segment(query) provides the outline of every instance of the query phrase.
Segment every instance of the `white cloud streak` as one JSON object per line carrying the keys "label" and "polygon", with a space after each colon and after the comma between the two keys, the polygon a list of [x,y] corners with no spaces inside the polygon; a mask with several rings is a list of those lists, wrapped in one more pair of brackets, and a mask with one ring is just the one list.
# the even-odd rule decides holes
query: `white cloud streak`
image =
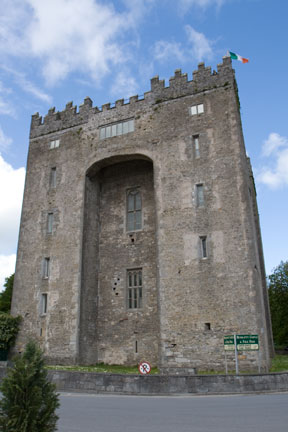
{"label": "white cloud streak", "polygon": [[0,245],[0,254],[4,256],[15,253],[17,244],[19,225],[23,194],[25,174],[25,168],[14,169],[11,165],[6,162],[0,154],[0,200],[1,204],[0,209],[0,236],[1,240]]}
{"label": "white cloud streak", "polygon": [[283,187],[288,186],[288,138],[281,136],[277,133],[271,133],[268,138],[268,139],[264,141],[262,149],[262,153],[264,157],[269,158],[269,163],[261,169],[256,177],[257,181],[267,186],[272,189],[278,189]]}
{"label": "white cloud streak", "polygon": [[181,62],[185,62],[185,54],[183,49],[180,43],[161,40],[155,43],[154,50],[154,56],[155,60],[162,62],[165,62],[170,59],[177,59]]}
{"label": "white cloud streak", "polygon": [[227,0],[179,0],[179,6],[181,13],[186,13],[189,9],[193,7],[197,7],[203,10],[207,9],[209,7],[215,6],[219,9]]}
{"label": "white cloud streak", "polygon": [[0,291],[2,291],[4,287],[3,286],[5,282],[5,278],[6,278],[13,274],[15,270],[16,257],[16,253],[11,255],[0,255]]}
{"label": "white cloud streak", "polygon": [[1,68],[3,70],[11,76],[13,77],[17,85],[25,92],[31,94],[38,99],[42,100],[42,101],[50,104],[52,102],[52,98],[46,93],[44,92],[27,79],[23,73],[19,72],[18,71],[11,68],[3,65]]}
{"label": "white cloud streak", "polygon": [[205,58],[210,60],[213,56],[213,52],[212,48],[213,42],[208,39],[203,33],[197,31],[189,25],[185,25],[185,30],[187,35],[188,41],[190,44],[193,57],[198,61],[202,61]]}
{"label": "white cloud streak", "polygon": [[176,58],[179,62],[184,63],[188,61],[190,62],[191,58],[197,61],[202,61],[205,59],[211,59],[213,56],[213,49],[212,51],[213,42],[208,39],[203,33],[197,31],[192,27],[189,24],[184,27],[187,37],[187,41],[185,46],[183,46],[179,43],[175,42],[171,42],[163,40],[156,42],[153,49],[153,55],[155,60],[161,62],[165,62]]}
{"label": "white cloud streak", "polygon": [[4,134],[3,130],[0,124],[0,150],[5,151],[6,151],[9,146],[11,145],[12,141],[12,139]]}

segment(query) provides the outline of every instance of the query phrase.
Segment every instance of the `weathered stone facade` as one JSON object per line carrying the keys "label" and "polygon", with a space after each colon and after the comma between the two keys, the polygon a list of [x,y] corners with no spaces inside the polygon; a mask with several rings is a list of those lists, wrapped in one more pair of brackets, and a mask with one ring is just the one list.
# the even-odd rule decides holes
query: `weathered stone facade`
{"label": "weathered stone facade", "polygon": [[[133,364],[145,359],[164,368],[187,367],[224,369],[223,336],[234,333],[259,334],[262,368],[267,367],[273,347],[261,239],[252,170],[246,155],[242,132],[237,87],[230,58],[224,57],[216,72],[200,63],[190,82],[178,69],[167,87],[157,76],[151,80],[151,90],[141,99],[136,96],[97,109],[87,97],[77,113],[71,102],[62,113],[51,109],[44,120],[37,114],[32,117],[29,152],[12,307],[13,314],[20,314],[25,318],[17,344],[18,351],[29,337],[37,338],[43,347],[50,362],[94,364],[98,362]],[[243,357],[242,368],[254,368],[258,360],[256,352],[247,352]],[[129,218],[139,224],[131,229]],[[140,277],[135,281],[129,278],[132,273]],[[138,194],[136,201],[128,194]]]}

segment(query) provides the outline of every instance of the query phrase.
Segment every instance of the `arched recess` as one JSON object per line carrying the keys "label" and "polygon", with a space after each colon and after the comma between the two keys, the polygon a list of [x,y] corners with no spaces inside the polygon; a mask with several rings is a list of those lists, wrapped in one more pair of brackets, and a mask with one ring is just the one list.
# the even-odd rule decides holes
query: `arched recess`
{"label": "arched recess", "polygon": [[127,156],[118,156],[102,160],[92,165],[87,171],[85,183],[85,198],[83,232],[81,298],[79,338],[79,361],[83,364],[91,364],[99,362],[115,364],[134,364],[146,357],[154,364],[158,364],[159,338],[159,315],[157,286],[156,217],[153,172],[153,162],[147,156],[135,154]]}

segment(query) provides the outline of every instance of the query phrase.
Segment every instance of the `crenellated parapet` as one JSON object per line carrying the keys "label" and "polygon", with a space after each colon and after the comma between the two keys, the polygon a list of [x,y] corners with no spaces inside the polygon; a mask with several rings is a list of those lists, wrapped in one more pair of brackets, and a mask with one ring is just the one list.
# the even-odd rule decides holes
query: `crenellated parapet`
{"label": "crenellated parapet", "polygon": [[121,110],[129,104],[130,116],[133,111],[133,105],[138,108],[141,103],[141,108],[145,105],[151,105],[156,104],[182,96],[196,94],[216,88],[221,86],[234,85],[235,80],[230,57],[223,57],[222,63],[217,65],[217,71],[212,71],[210,67],[205,67],[205,63],[199,63],[197,70],[193,72],[193,79],[189,81],[187,73],[182,73],[180,68],[176,70],[174,76],[170,78],[168,86],[165,86],[165,80],[160,80],[158,75],[151,79],[151,90],[145,93],[143,98],[137,95],[131,96],[128,100],[120,99],[113,104],[109,103],[103,104],[101,108],[93,107],[93,101],[88,97],[85,98],[83,103],[79,107],[79,111],[77,111],[77,106],[73,106],[73,102],[67,103],[64,110],[56,112],[54,107],[50,109],[43,119],[38,113],[32,115],[30,134],[30,138],[33,138],[50,133],[77,126],[87,123],[93,116],[97,116],[97,122],[101,126],[102,116],[105,120],[105,112],[112,110]]}

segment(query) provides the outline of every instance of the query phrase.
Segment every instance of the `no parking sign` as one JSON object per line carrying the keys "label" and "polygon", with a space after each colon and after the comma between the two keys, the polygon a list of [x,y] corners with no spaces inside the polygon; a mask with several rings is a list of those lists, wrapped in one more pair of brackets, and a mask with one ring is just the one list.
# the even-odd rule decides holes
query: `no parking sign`
{"label": "no parking sign", "polygon": [[139,364],[138,369],[140,373],[140,374],[144,375],[149,374],[151,370],[151,365],[146,361],[144,361]]}

